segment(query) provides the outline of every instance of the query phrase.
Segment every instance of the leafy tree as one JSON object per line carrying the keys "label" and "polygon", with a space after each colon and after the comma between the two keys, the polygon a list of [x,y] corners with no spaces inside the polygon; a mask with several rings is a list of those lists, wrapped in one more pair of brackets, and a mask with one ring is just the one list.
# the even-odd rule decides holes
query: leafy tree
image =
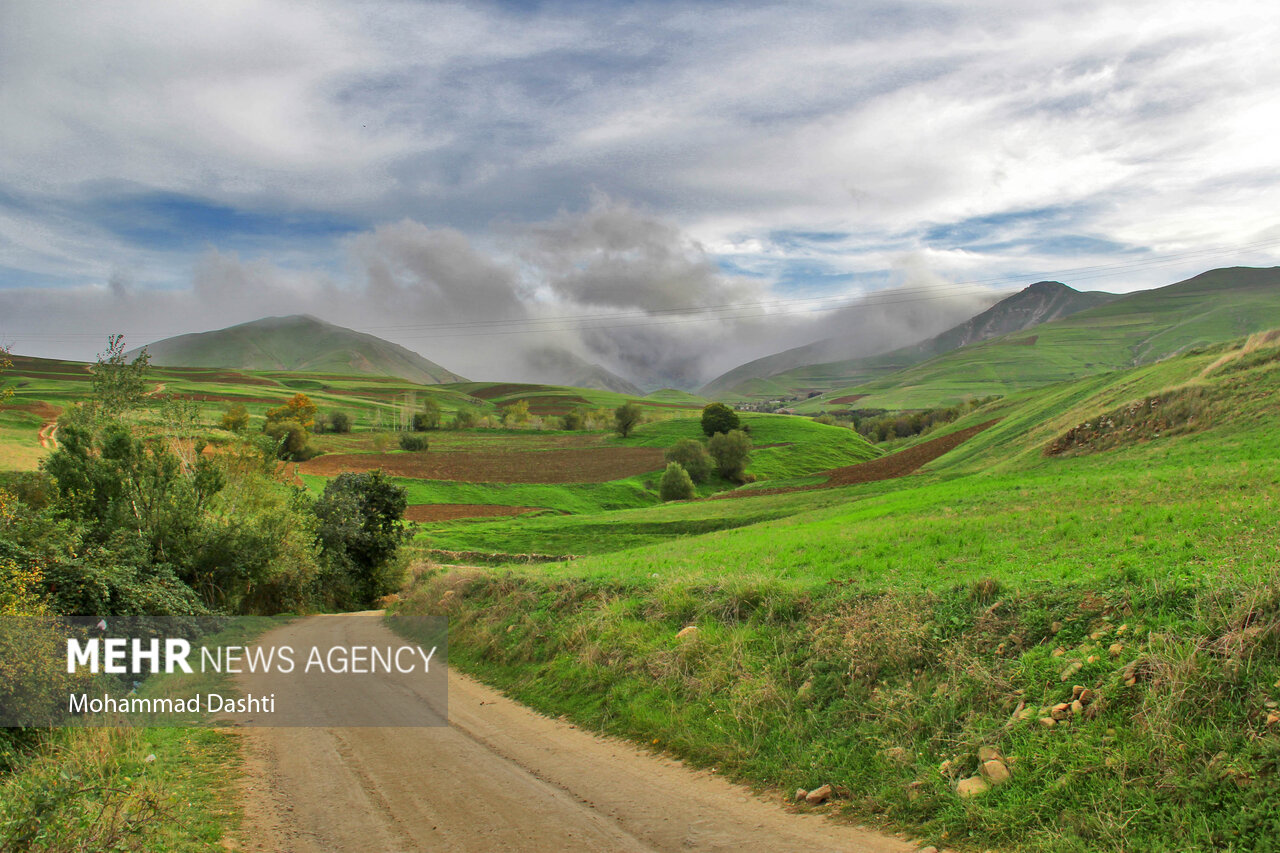
{"label": "leafy tree", "polygon": [[668,465],[661,479],[659,486],[659,493],[662,501],[685,500],[692,499],[695,495],[694,484],[689,474],[678,462],[671,461]]}
{"label": "leafy tree", "polygon": [[529,421],[529,402],[524,399],[520,399],[505,407],[502,414],[502,419],[505,424],[522,425]]}
{"label": "leafy tree", "polygon": [[709,478],[713,468],[713,461],[702,443],[694,439],[681,439],[666,452],[665,457],[668,463],[678,463],[685,470],[695,483],[704,483]]}
{"label": "leafy tree", "polygon": [[317,407],[306,394],[298,393],[283,406],[271,409],[266,414],[266,420],[268,424],[284,421],[294,421],[300,424],[304,429],[309,430],[314,426]]}
{"label": "leafy tree", "polygon": [[453,425],[455,429],[465,429],[474,427],[477,423],[478,417],[474,409],[467,407],[462,407],[457,410],[454,418]]}
{"label": "leafy tree", "polygon": [[220,425],[222,429],[238,433],[246,429],[249,423],[250,416],[246,406],[240,403],[233,403],[221,417]]}
{"label": "leafy tree", "polygon": [[441,421],[441,412],[438,402],[432,397],[428,396],[422,403],[422,411],[414,414],[412,418],[412,427],[414,431],[425,431],[439,429]]}
{"label": "leafy tree", "polygon": [[750,460],[752,444],[748,435],[740,430],[731,430],[726,433],[715,433],[708,442],[708,450],[722,476],[733,481],[741,481],[746,467]]}
{"label": "leafy tree", "polygon": [[564,430],[576,431],[584,429],[586,425],[586,417],[580,409],[572,409],[562,417],[562,425]]}
{"label": "leafy tree", "polygon": [[335,582],[330,591],[337,606],[371,606],[377,598],[396,589],[399,580],[391,569],[391,564],[401,543],[407,536],[403,518],[407,503],[405,490],[386,480],[381,470],[362,473],[343,473],[329,482],[315,506],[315,513],[319,521],[318,538]]}
{"label": "leafy tree", "polygon": [[614,429],[621,437],[626,438],[641,421],[643,416],[642,408],[632,400],[618,407],[614,413]]}
{"label": "leafy tree", "polygon": [[90,368],[92,392],[103,414],[108,417],[139,407],[147,396],[147,375],[150,359],[147,349],[143,348],[132,362],[126,360],[124,335],[109,335],[107,352],[99,354],[96,364]]}
{"label": "leafy tree", "polygon": [[716,402],[704,407],[701,418],[701,424],[704,434],[708,436],[726,433],[739,428],[740,422],[738,415],[725,404]]}
{"label": "leafy tree", "polygon": [[335,411],[330,414],[329,419],[330,428],[332,432],[345,434],[350,433],[352,425],[352,419],[346,412],[340,411]]}
{"label": "leafy tree", "polygon": [[[8,347],[0,347],[0,375],[5,370],[13,366],[11,360],[9,359],[10,351]],[[0,387],[0,405],[12,396],[14,392],[11,388],[4,387]]]}

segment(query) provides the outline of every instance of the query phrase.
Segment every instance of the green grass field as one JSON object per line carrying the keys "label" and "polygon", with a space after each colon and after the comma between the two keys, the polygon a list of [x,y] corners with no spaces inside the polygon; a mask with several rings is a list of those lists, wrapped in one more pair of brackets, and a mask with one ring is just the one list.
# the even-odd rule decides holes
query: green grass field
{"label": "green grass field", "polygon": [[[1280,699],[1280,450],[1277,446],[1280,352],[1273,343],[1247,353],[1241,344],[1011,395],[944,429],[1001,417],[1000,423],[910,477],[849,487],[608,513],[620,549],[593,546],[606,531],[590,515],[477,524],[481,540],[506,528],[520,545],[586,555],[571,562],[427,574],[402,606],[408,614],[445,609],[452,623],[452,660],[538,708],[783,791],[831,783],[842,793],[833,809],[959,849],[1094,850],[1258,850],[1275,837],[1280,723],[1269,722]],[[1044,448],[1068,430],[1171,388],[1191,389],[1194,405],[1098,449],[1046,457]],[[998,749],[1012,781],[973,799],[960,799],[954,785],[978,772],[978,749]],[[634,440],[665,441],[681,424],[674,420]],[[1077,710],[1069,706],[1076,688],[1090,690]]]}

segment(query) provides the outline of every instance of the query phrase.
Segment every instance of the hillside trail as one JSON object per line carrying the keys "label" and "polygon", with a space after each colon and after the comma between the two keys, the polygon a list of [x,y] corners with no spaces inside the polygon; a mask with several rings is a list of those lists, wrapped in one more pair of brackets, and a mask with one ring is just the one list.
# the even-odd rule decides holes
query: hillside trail
{"label": "hillside trail", "polygon": [[[726,780],[538,714],[475,681],[449,671],[447,726],[408,728],[242,728],[246,776],[240,793],[245,815],[237,850],[299,853],[353,851],[719,851],[858,851],[862,853],[907,853],[917,845],[811,814],[793,813]],[[382,625],[380,610],[360,613],[314,616],[271,631],[259,643],[295,647],[347,645],[401,646],[407,642]],[[435,702],[424,688],[391,687],[336,695],[318,678],[315,697],[365,708]],[[265,676],[241,675],[237,684],[245,693],[263,693]],[[430,677],[445,677],[441,668],[433,667]]]}

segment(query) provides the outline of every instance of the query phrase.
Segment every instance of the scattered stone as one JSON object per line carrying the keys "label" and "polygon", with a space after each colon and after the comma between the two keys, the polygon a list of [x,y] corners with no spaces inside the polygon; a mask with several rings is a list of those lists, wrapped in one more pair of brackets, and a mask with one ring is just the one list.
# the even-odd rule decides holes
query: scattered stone
{"label": "scattered stone", "polygon": [[986,792],[992,786],[981,776],[973,776],[957,782],[956,793],[962,798],[968,798],[979,795]]}
{"label": "scattered stone", "polygon": [[1108,649],[1109,654],[1113,657],[1119,656],[1122,652],[1124,648],[1122,644],[1117,642],[1112,644]]}
{"label": "scattered stone", "polygon": [[1051,654],[1052,657],[1062,657],[1065,653],[1065,648],[1059,647],[1055,648]]}
{"label": "scattered stone", "polygon": [[1086,660],[1087,663],[1090,664],[1096,663],[1099,659],[1097,655],[1090,655]]}
{"label": "scattered stone", "polygon": [[1074,715],[1081,715],[1084,711],[1084,706],[1078,699],[1071,702],[1071,713]]}
{"label": "scattered stone", "polygon": [[1072,699],[1074,700],[1079,699],[1080,695],[1087,689],[1082,685],[1074,685],[1072,689]]}
{"label": "scattered stone", "polygon": [[1071,713],[1071,706],[1066,703],[1058,703],[1052,707],[1050,714],[1051,718],[1055,720],[1060,721],[1067,719]]}
{"label": "scattered stone", "polygon": [[984,761],[981,767],[982,774],[988,781],[992,785],[999,785],[1009,781],[1011,775],[1006,764],[1003,761],[996,759]]}
{"label": "scattered stone", "polygon": [[1055,621],[1051,623],[1050,629],[1051,633],[1056,635],[1062,630],[1063,626],[1060,621]]}
{"label": "scattered stone", "polygon": [[983,746],[978,749],[977,755],[980,763],[985,763],[994,760],[1003,760],[999,750],[991,746]]}
{"label": "scattered stone", "polygon": [[154,763],[157,759],[156,754],[149,754],[144,760],[145,763]]}
{"label": "scattered stone", "polygon": [[1083,665],[1080,661],[1075,661],[1068,666],[1061,675],[1061,681],[1065,682],[1082,669]]}
{"label": "scattered stone", "polygon": [[1057,721],[1051,717],[1043,717],[1038,720],[1040,724],[1045,727],[1052,727],[1056,725]]}
{"label": "scattered stone", "polygon": [[1118,636],[1124,635],[1127,631],[1129,627],[1127,623],[1125,623],[1120,625],[1116,632]]}
{"label": "scattered stone", "polygon": [[1280,714],[1273,711],[1268,713],[1266,720],[1266,725],[1270,726],[1280,722]]}
{"label": "scattered stone", "polygon": [[1082,704],[1087,705],[1093,701],[1095,695],[1093,691],[1085,687],[1076,697]]}
{"label": "scattered stone", "polygon": [[1092,632],[1089,636],[1090,639],[1095,641],[1100,639],[1108,633],[1108,632],[1105,628]]}
{"label": "scattered stone", "polygon": [[817,805],[825,802],[831,797],[833,790],[829,784],[824,784],[823,786],[808,792],[805,798],[806,802],[812,805]]}
{"label": "scattered stone", "polygon": [[698,633],[699,628],[695,625],[690,625],[681,629],[675,636],[679,639],[694,636]]}
{"label": "scattered stone", "polygon": [[910,761],[910,756],[907,750],[901,747],[893,747],[885,750],[885,755],[889,760],[901,765],[907,765]]}
{"label": "scattered stone", "polygon": [[794,799],[795,802],[804,802],[806,799],[808,793],[805,789],[801,788],[795,792]]}

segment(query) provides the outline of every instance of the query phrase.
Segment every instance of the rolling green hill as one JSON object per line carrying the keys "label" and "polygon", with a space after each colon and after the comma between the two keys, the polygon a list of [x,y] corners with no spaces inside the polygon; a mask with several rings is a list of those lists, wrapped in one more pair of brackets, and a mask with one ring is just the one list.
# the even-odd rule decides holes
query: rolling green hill
{"label": "rolling green hill", "polygon": [[912,409],[952,404],[970,398],[1005,394],[1046,384],[1151,363],[1182,352],[1226,341],[1280,325],[1280,268],[1233,268],[1209,271],[1188,280],[1157,289],[1139,292],[1034,328],[955,349],[918,364],[841,387],[796,406],[799,412],[814,412],[855,405],[859,408]]}
{"label": "rolling green hill", "polygon": [[269,370],[356,375],[392,376],[420,384],[466,381],[461,377],[405,348],[377,337],[331,324],[309,316],[295,315],[284,317],[271,317],[215,331],[177,336],[146,345],[154,365],[163,366],[223,368],[241,370]]}
{"label": "rolling green hill", "polygon": [[713,380],[702,389],[702,393],[724,398],[778,398],[846,385],[896,371],[957,348],[1068,316],[1118,298],[1115,294],[1099,292],[1080,292],[1059,282],[1039,281],[1004,299],[965,322],[926,340],[885,353],[835,361],[820,356],[837,349],[839,341],[831,339],[790,350],[745,364]]}

